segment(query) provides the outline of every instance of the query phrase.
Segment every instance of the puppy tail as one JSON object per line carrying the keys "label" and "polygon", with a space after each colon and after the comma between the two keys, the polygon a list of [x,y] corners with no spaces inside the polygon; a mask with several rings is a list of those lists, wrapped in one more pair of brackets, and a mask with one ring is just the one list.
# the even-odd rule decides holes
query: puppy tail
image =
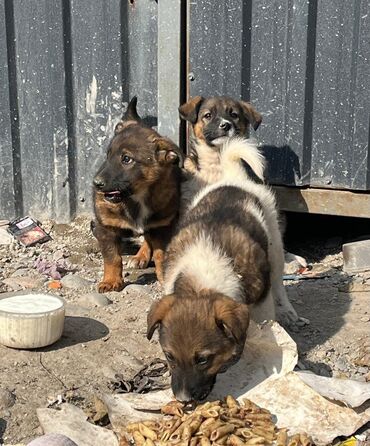
{"label": "puppy tail", "polygon": [[259,150],[255,141],[251,139],[239,138],[236,137],[231,139],[224,144],[221,153],[221,165],[223,173],[223,178],[229,180],[244,179],[249,176],[244,166],[242,165],[241,160],[245,161],[254,173],[260,180],[264,181],[265,162],[265,158]]}

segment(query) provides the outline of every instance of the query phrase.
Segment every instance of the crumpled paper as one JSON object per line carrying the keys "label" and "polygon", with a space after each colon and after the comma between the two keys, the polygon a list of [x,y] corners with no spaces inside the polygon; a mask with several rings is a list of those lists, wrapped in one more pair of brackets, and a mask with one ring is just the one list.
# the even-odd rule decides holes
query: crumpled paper
{"label": "crumpled paper", "polygon": [[360,406],[368,400],[370,399],[370,382],[363,382],[347,379],[331,378],[320,376],[310,372],[296,372],[300,379],[321,395],[328,399],[335,401],[339,401],[350,407],[356,408]]}
{"label": "crumpled paper", "polygon": [[370,412],[365,412],[358,414],[353,410],[339,405],[327,400],[302,381],[297,373],[290,372],[282,376],[272,376],[256,387],[248,392],[244,396],[277,416],[277,427],[288,427],[290,434],[305,432],[310,436],[316,444],[321,445],[330,444],[337,436],[349,436],[370,420]]}
{"label": "crumpled paper", "polygon": [[[278,427],[288,427],[290,434],[305,432],[312,437],[316,444],[321,445],[327,444],[340,435],[349,436],[370,420],[370,412],[357,413],[351,409],[327,400],[303,381],[298,373],[293,372],[298,360],[297,345],[276,321],[261,326],[251,325],[244,352],[239,362],[223,374],[218,376],[214,389],[207,399],[211,400],[218,399],[230,394],[239,399],[247,398],[267,409],[276,416]],[[169,389],[142,395],[135,394],[103,395],[103,401],[107,406],[109,418],[115,431],[121,431],[128,422],[158,417],[160,408],[174,397]],[[329,398],[340,401],[343,396],[334,385]],[[320,386],[316,386],[319,392]]]}
{"label": "crumpled paper", "polygon": [[115,434],[110,430],[96,426],[88,422],[86,414],[79,408],[68,403],[64,403],[59,406],[60,410],[42,408],[37,410],[37,415],[41,426],[45,434],[50,433],[57,433],[62,434],[69,438],[79,446],[118,446],[118,440]]}

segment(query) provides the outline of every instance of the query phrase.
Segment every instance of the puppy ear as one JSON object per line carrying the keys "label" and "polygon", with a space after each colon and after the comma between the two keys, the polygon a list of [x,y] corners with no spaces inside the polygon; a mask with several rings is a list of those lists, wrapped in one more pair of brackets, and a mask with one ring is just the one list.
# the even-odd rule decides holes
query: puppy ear
{"label": "puppy ear", "polygon": [[257,130],[262,121],[262,115],[254,109],[254,108],[250,103],[242,101],[240,101],[240,104],[243,110],[244,114],[246,118],[250,123],[253,126],[254,130]]}
{"label": "puppy ear", "polygon": [[142,118],[138,115],[137,110],[137,98],[138,97],[134,96],[129,103],[125,113],[124,114],[120,122],[116,125],[115,130],[115,134],[119,133],[120,132],[125,128],[131,125],[135,124],[142,123]]}
{"label": "puppy ear", "polygon": [[180,149],[169,139],[164,137],[160,137],[153,140],[157,146],[156,157],[159,163],[164,164],[175,164],[180,165],[178,166],[183,168],[184,156]]}
{"label": "puppy ear", "polygon": [[187,102],[179,107],[179,111],[180,115],[181,118],[190,122],[193,124],[195,124],[197,120],[198,116],[199,109],[201,105],[204,100],[204,98],[200,96],[194,96],[196,97],[192,98]]}
{"label": "puppy ear", "polygon": [[226,336],[236,341],[240,345],[244,344],[246,337],[247,330],[249,325],[250,317],[248,306],[242,303],[239,303],[227,297],[223,297],[215,300],[214,307],[216,323]]}
{"label": "puppy ear", "polygon": [[126,111],[124,114],[122,119],[126,121],[135,121],[139,123],[143,122],[142,121],[141,117],[138,115],[137,110],[137,96],[134,96],[129,103]]}
{"label": "puppy ear", "polygon": [[157,301],[153,303],[149,311],[147,318],[147,339],[151,340],[154,332],[159,326],[173,305],[175,301],[175,297],[172,295],[168,295]]}

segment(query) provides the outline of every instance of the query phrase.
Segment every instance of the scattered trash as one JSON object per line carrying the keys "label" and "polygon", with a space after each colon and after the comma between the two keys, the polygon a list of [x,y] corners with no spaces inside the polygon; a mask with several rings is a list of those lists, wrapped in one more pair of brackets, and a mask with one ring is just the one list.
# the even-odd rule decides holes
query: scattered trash
{"label": "scattered trash", "polygon": [[147,393],[151,391],[161,390],[168,387],[168,380],[164,376],[168,370],[168,366],[166,361],[159,359],[155,359],[148,365],[143,368],[137,373],[136,373],[132,379],[124,379],[121,374],[115,374],[115,380],[110,383],[110,388],[117,393]]}
{"label": "scattered trash", "polygon": [[317,279],[321,279],[329,277],[329,274],[321,272],[315,272],[311,270],[308,268],[302,268],[295,274],[284,274],[283,276],[283,280],[300,280]]}
{"label": "scattered trash", "polygon": [[284,260],[285,264],[284,265],[284,274],[295,274],[299,272],[302,268],[307,268],[307,264],[306,260],[302,257],[294,254],[287,251],[285,251],[284,254],[285,259]]}
{"label": "scattered trash", "polygon": [[334,401],[340,401],[353,408],[361,406],[366,401],[370,399],[370,383],[363,382],[347,379],[330,378],[317,375],[311,372],[301,371],[303,372],[295,372],[305,383],[324,397]]}
{"label": "scattered trash", "polygon": [[53,280],[49,282],[48,283],[47,285],[49,289],[61,289],[62,287],[62,285],[60,281],[58,280]]}
{"label": "scattered trash", "polygon": [[34,266],[38,272],[51,278],[55,280],[60,280],[63,276],[69,272],[75,271],[76,268],[63,258],[60,258],[56,260],[49,260],[44,258],[40,256],[34,261]]}
{"label": "scattered trash", "polygon": [[13,235],[15,239],[19,241],[23,246],[28,247],[32,246],[38,243],[44,243],[51,240],[50,235],[45,232],[41,227],[38,221],[37,221],[31,217],[27,216],[26,217],[20,218],[14,220],[9,223],[8,232]]}
{"label": "scattered trash", "polygon": [[[287,427],[290,436],[305,431],[317,445],[328,445],[337,437],[351,435],[370,420],[370,412],[359,408],[355,411],[322,397],[319,392],[328,390],[319,385],[317,391],[306,384],[297,373],[292,371],[296,365],[298,358],[296,344],[279,324],[275,322],[258,327],[252,327],[241,360],[218,378],[214,388],[209,396],[210,400],[220,399],[226,394],[232,395],[240,401],[246,398],[270,411],[277,419],[277,427],[282,428]],[[107,406],[110,420],[115,431],[120,432],[128,422],[135,422],[144,419],[156,419],[155,412],[173,398],[170,389],[143,395],[136,394],[104,395],[103,400]],[[327,378],[329,384],[331,379]]]}
{"label": "scattered trash", "polygon": [[45,408],[37,409],[37,414],[41,427],[46,434],[57,432],[69,438],[79,446],[118,446],[118,441],[116,435],[112,431],[102,427],[96,426],[87,421],[87,416],[82,409],[68,403],[63,403],[57,408],[60,410],[49,409]]}

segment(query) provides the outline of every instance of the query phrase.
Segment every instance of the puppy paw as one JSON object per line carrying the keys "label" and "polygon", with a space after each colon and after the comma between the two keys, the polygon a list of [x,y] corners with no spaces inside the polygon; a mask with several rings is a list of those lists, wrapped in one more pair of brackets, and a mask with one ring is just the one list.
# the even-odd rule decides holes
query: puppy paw
{"label": "puppy paw", "polygon": [[125,284],[123,280],[121,279],[122,280],[108,281],[101,281],[98,285],[98,291],[99,293],[103,293],[111,291],[120,291],[124,288]]}
{"label": "puppy paw", "polygon": [[150,261],[147,257],[139,255],[134,255],[127,263],[127,268],[134,269],[143,269],[147,268]]}
{"label": "puppy paw", "polygon": [[299,326],[300,317],[298,315],[294,309],[278,308],[277,309],[277,319],[280,324],[284,327],[289,328]]}

